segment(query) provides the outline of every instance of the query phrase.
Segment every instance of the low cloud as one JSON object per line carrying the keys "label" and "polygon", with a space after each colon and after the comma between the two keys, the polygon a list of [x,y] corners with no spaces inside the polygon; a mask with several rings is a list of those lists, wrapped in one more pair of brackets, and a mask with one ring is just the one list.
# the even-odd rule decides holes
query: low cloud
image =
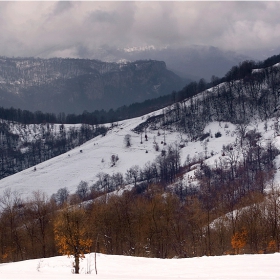
{"label": "low cloud", "polygon": [[210,45],[220,48],[240,52],[253,52],[259,49],[271,49],[279,47],[280,35],[280,20],[279,16],[280,2],[188,2],[177,1],[173,2],[108,2],[82,1],[36,2],[0,2],[0,55],[9,56],[37,56],[46,57],[59,56],[86,57],[93,58],[96,50],[104,45],[122,48],[153,45],[158,48],[167,46],[178,47],[197,44],[204,45]]}

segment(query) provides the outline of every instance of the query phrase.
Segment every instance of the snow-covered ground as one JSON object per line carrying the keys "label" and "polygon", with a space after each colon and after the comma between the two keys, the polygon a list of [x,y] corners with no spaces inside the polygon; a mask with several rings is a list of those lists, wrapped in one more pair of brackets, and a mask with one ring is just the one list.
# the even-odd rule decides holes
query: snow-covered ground
{"label": "snow-covered ground", "polygon": [[[143,135],[143,144],[140,144],[141,140],[140,135],[131,131],[138,125],[146,120],[146,116],[119,122],[117,126],[112,129],[104,136],[99,136],[72,150],[66,153],[37,165],[35,172],[33,167],[20,172],[0,180],[0,197],[5,189],[9,188],[18,192],[24,198],[30,196],[32,192],[40,190],[50,196],[55,193],[61,188],[67,187],[71,193],[75,192],[77,187],[81,181],[86,181],[90,186],[98,180],[97,174],[101,172],[107,173],[111,175],[120,171],[124,176],[128,169],[134,165],[139,165],[141,169],[148,161],[153,162],[160,152],[165,147],[161,143],[164,139],[164,130],[147,130],[148,142]],[[188,155],[192,158],[203,158],[207,148],[207,156],[213,155],[206,162],[211,165],[215,165],[218,162],[225,159],[222,155],[222,149],[223,145],[234,144],[236,140],[237,134],[235,130],[236,126],[230,123],[218,122],[211,122],[204,130],[205,133],[209,132],[213,136],[208,138],[208,140],[192,142],[188,142],[186,136],[182,133],[166,131],[165,136],[167,145],[177,142],[186,146],[181,149],[181,161],[183,165]],[[263,146],[270,138],[280,148],[280,137],[274,136],[273,123],[272,119],[268,124],[267,132],[264,131],[264,123],[257,122],[246,129],[255,129],[263,135],[261,141]],[[131,134],[131,142],[132,146],[127,148],[124,142],[124,138],[126,134]],[[118,155],[119,159],[114,167],[111,166],[111,155]],[[185,175],[185,180],[189,180],[190,177],[194,178],[194,170]],[[276,183],[280,183],[280,177],[279,172],[275,175]],[[154,147],[154,140],[158,143],[160,149],[157,152]],[[218,138],[214,137],[216,132],[220,132],[222,136]],[[280,165],[280,157],[275,161],[278,168]],[[154,113],[157,114],[162,113],[159,111]]]}
{"label": "snow-covered ground", "polygon": [[1,279],[5,280],[10,279],[32,280],[37,279],[63,279],[67,280],[72,279],[117,279],[121,280],[134,279],[156,280],[173,279],[220,279],[224,280],[237,279],[267,279],[279,279],[280,271],[280,252],[274,254],[256,255],[219,256],[182,259],[159,259],[97,254],[96,260],[97,268],[97,276],[95,273],[94,254],[89,255],[82,261],[79,275],[72,274],[72,266],[73,258],[69,258],[65,256],[41,259],[30,260],[14,263],[0,264],[0,271]]}

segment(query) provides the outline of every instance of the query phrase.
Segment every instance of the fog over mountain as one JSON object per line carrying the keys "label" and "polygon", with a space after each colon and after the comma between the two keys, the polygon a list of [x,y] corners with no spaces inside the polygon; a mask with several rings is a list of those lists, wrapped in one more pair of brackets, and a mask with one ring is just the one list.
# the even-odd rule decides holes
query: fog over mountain
{"label": "fog over mountain", "polygon": [[167,68],[183,78],[186,78],[196,80],[203,78],[210,82],[212,76],[223,77],[229,70],[233,66],[238,65],[241,61],[253,59],[248,55],[244,55],[231,51],[224,51],[216,47],[210,46],[195,45],[186,47],[171,48],[173,47],[156,48],[152,45],[150,46],[142,47],[126,48],[122,49],[105,46],[96,50],[92,55],[104,61],[120,61],[125,60],[132,61],[142,59],[148,59],[161,60],[166,62]]}

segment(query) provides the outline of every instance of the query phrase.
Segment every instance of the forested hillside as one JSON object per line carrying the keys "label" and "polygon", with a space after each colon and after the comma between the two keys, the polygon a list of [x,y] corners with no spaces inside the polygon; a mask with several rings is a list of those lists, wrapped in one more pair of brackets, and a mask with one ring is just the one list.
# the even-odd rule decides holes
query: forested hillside
{"label": "forested hillside", "polygon": [[[279,211],[280,126],[279,122],[280,74],[280,65],[263,63],[261,68],[257,68],[255,63],[246,62],[231,69],[223,79],[213,79],[213,87],[203,83],[191,84],[175,94],[175,102],[167,107],[138,118],[115,122],[102,127],[98,125],[79,125],[74,128],[67,125],[24,125],[2,121],[1,138],[5,148],[2,152],[2,170],[13,171],[14,166],[28,166],[29,161],[36,163],[58,153],[68,152],[37,165],[37,170],[28,169],[0,180],[1,197],[0,234],[0,258],[3,262],[50,256],[69,252],[76,257],[90,251],[112,254],[165,258],[247,253],[270,253],[279,251],[280,242]],[[17,157],[7,157],[3,151],[12,151],[26,136],[31,143],[20,147],[22,161]],[[68,238],[72,231],[76,234],[70,246]],[[62,148],[54,143],[63,143]],[[18,191],[24,191],[25,197]]]}

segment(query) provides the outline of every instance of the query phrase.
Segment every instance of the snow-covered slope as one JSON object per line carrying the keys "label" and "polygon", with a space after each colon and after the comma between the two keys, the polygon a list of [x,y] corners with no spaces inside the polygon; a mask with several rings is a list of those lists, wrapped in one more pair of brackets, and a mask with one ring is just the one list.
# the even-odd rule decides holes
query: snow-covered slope
{"label": "snow-covered slope", "polygon": [[[163,148],[164,131],[147,129],[148,142],[143,135],[143,143],[142,145],[140,135],[132,131],[136,126],[143,122],[150,116],[160,114],[160,110],[149,115],[120,122],[114,127],[104,136],[99,136],[72,150],[66,153],[44,162],[36,166],[36,172],[33,167],[13,175],[0,180],[0,197],[5,189],[9,188],[16,191],[24,197],[30,196],[33,191],[42,191],[49,195],[56,193],[58,189],[66,187],[73,193],[82,180],[88,182],[89,187],[98,180],[97,174],[101,172],[107,173],[111,175],[120,171],[124,176],[128,169],[134,165],[138,165],[141,169],[148,161],[153,162]],[[165,131],[165,136],[167,145],[176,143],[185,145],[181,150],[181,163],[184,164],[188,155],[192,158],[204,158],[206,152],[208,157],[206,162],[213,165],[220,161],[227,160],[222,155],[222,149],[223,145],[234,144],[237,136],[235,125],[229,123],[217,122],[213,122],[204,128],[204,133],[209,132],[211,136],[205,141],[188,142],[185,135],[178,132]],[[247,129],[255,129],[263,134],[261,140],[263,146],[271,138],[276,144],[280,141],[279,137],[274,137],[273,124],[273,119],[267,125],[268,129],[266,133],[264,129],[264,123],[256,122]],[[126,134],[131,134],[131,147],[126,147],[124,140]],[[185,180],[190,180],[194,181],[194,169],[184,176]],[[114,167],[111,166],[111,155],[118,155],[119,159]],[[159,144],[159,151],[156,151],[154,147],[154,140]],[[220,132],[222,136],[218,138],[214,136],[216,132]],[[280,180],[280,176],[276,173],[276,178]]]}
{"label": "snow-covered slope", "polygon": [[[123,280],[128,279],[143,279],[147,280],[166,279],[221,279],[225,280],[236,279],[279,279],[280,271],[279,260],[280,262],[280,253],[275,254],[259,255],[246,255],[209,257],[178,259],[157,259],[121,256],[117,256],[97,254],[97,275],[95,274],[94,259],[94,254],[87,255],[81,264],[80,275],[71,274],[73,258],[67,258],[66,256],[31,260],[16,263],[0,264],[1,279],[20,279],[24,280],[43,279],[115,279]],[[88,272],[92,274],[85,274]]]}
{"label": "snow-covered slope", "polygon": [[[153,161],[158,154],[153,147],[154,135],[159,143],[163,138],[163,136],[158,136],[156,131],[148,133],[148,142],[143,138],[143,144],[140,144],[141,140],[140,135],[130,131],[143,121],[142,117],[119,122],[118,126],[109,131],[106,136],[99,136],[76,148],[65,154],[61,155],[37,165],[35,172],[33,167],[25,170],[16,174],[5,178],[0,181],[0,195],[3,193],[4,189],[9,188],[16,190],[24,197],[28,196],[34,191],[40,190],[50,195],[54,193],[60,188],[67,187],[70,192],[74,192],[81,180],[87,181],[90,185],[98,180],[96,176],[100,171],[110,174],[118,172],[125,173],[127,169],[134,165],[144,166],[147,161]],[[167,143],[172,143],[181,139],[179,133],[166,133],[166,139]],[[127,148],[123,139],[127,134],[131,134],[131,147]],[[118,155],[119,159],[115,167],[111,167],[111,155]]]}

